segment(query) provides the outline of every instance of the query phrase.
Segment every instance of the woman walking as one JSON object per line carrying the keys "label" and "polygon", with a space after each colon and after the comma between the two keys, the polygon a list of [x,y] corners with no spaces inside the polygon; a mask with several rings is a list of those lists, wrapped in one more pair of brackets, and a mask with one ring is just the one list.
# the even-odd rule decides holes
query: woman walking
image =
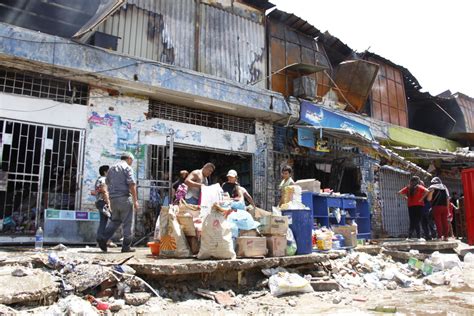
{"label": "woman walking", "polygon": [[434,177],[431,181],[431,185],[428,190],[427,199],[431,202],[433,215],[435,222],[438,234],[438,238],[447,241],[449,234],[448,212],[449,208],[449,192],[446,186],[442,183],[440,178]]}
{"label": "woman walking", "polygon": [[422,215],[423,208],[424,204],[423,197],[428,190],[422,185],[419,176],[415,176],[410,179],[409,185],[403,188],[398,193],[403,196],[407,200],[410,226],[409,227],[408,239],[411,239],[414,233],[416,233],[416,238],[421,241],[421,231],[420,227]]}

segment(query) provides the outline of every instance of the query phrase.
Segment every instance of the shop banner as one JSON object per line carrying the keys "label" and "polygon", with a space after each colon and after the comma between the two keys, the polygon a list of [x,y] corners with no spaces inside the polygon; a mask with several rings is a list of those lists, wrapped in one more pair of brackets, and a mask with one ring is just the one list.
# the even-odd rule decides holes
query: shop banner
{"label": "shop banner", "polygon": [[316,127],[339,129],[348,131],[352,133],[357,133],[370,140],[374,140],[369,126],[365,125],[350,119],[344,116],[335,113],[320,106],[318,106],[307,101],[302,101],[301,106],[301,120],[304,122]]}

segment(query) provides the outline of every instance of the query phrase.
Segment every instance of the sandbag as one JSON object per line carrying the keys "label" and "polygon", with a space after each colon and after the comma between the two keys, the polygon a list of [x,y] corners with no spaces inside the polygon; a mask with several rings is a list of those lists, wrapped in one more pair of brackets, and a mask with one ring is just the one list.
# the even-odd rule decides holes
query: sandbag
{"label": "sandbag", "polygon": [[193,218],[197,218],[200,217],[201,211],[200,206],[196,205],[189,204],[184,200],[180,200],[179,205],[179,210],[178,215],[183,216],[188,214],[192,215]]}
{"label": "sandbag", "polygon": [[186,238],[176,217],[177,207],[173,206],[167,208],[162,208],[160,215],[160,257],[177,258],[182,258],[191,257],[192,255],[187,242]]}
{"label": "sandbag", "polygon": [[210,213],[205,219],[202,227],[201,244],[199,252],[197,256],[198,259],[207,259],[211,258],[220,259],[236,259],[236,254],[234,250],[232,237],[231,226],[230,222],[225,218],[225,214],[215,205],[212,209]]}

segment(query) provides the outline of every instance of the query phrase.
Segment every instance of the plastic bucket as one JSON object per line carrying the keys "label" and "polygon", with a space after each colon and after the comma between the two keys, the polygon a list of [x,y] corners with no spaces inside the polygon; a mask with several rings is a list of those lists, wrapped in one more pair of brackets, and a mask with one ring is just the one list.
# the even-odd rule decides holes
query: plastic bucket
{"label": "plastic bucket", "polygon": [[289,226],[293,233],[296,240],[297,246],[297,255],[310,254],[312,253],[312,238],[313,218],[311,210],[284,210],[281,214],[288,217]]}
{"label": "plastic bucket", "polygon": [[160,242],[148,242],[147,245],[150,249],[151,252],[153,256],[158,256],[160,253]]}

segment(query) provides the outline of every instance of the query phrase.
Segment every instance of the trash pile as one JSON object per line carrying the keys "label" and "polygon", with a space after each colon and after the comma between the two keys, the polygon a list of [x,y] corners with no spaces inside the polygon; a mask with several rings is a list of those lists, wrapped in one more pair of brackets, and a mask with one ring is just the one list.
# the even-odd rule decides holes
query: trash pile
{"label": "trash pile", "polygon": [[406,263],[396,262],[389,256],[382,254],[374,256],[361,252],[353,252],[342,258],[332,261],[331,276],[340,284],[342,288],[349,289],[357,287],[365,287],[371,289],[382,289],[395,290],[399,288],[405,288],[418,286],[443,285],[448,285],[456,287],[462,283],[463,265],[456,254],[442,254],[436,251],[430,257],[423,261],[413,258]]}
{"label": "trash pile", "polygon": [[[99,311],[106,311],[117,312],[126,307],[143,305],[153,296],[159,297],[159,293],[146,282],[135,274],[135,270],[126,264],[130,257],[118,263],[106,265],[108,262],[94,262],[79,258],[72,259],[68,256],[59,256],[57,252],[53,250],[46,254],[36,254],[35,266],[43,266],[41,268],[6,266],[1,268],[3,276],[2,282],[12,283],[16,282],[27,289],[12,286],[4,287],[4,291],[10,295],[0,295],[0,304],[30,304],[47,305],[55,302],[60,297],[58,303],[50,306],[46,312],[47,314],[58,315],[81,313],[94,315]],[[9,279],[5,278],[5,272],[9,273]],[[23,295],[20,300],[17,295]],[[45,301],[45,297],[51,299]],[[28,289],[30,287],[36,287],[33,289]]]}

